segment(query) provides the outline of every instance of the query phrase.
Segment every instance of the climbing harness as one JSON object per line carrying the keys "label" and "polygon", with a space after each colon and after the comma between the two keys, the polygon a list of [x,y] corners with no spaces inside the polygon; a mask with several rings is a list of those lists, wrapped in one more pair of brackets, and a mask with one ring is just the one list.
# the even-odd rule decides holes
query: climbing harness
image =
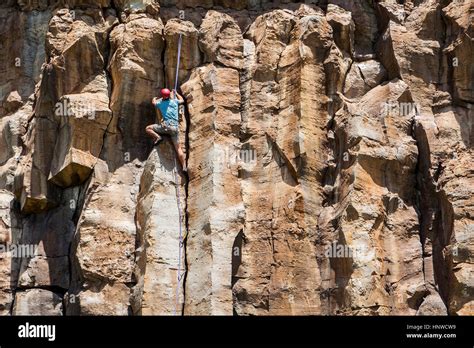
{"label": "climbing harness", "polygon": [[[177,313],[177,309],[179,304],[179,291],[181,280],[183,276],[181,273],[181,264],[182,252],[184,245],[184,240],[182,230],[182,216],[181,212],[180,191],[177,166],[176,156],[175,154],[174,160],[175,182],[176,186],[177,204],[179,216],[179,250],[178,263],[177,274],[176,297],[175,302],[174,315],[178,314]],[[174,93],[174,98],[176,98],[177,88],[178,84],[179,72],[180,61],[182,41],[182,35],[180,33],[178,43],[178,50],[177,61],[175,82]],[[178,134],[178,141],[179,143],[179,131]]]}

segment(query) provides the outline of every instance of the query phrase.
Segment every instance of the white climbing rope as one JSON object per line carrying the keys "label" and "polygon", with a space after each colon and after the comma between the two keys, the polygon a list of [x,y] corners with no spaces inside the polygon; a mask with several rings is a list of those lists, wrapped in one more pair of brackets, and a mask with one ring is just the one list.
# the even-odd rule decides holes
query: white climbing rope
{"label": "white climbing rope", "polygon": [[[181,54],[182,38],[182,34],[180,33],[178,41],[178,49],[177,62],[176,71],[175,84],[174,89],[176,93],[177,90],[179,74],[179,71]],[[175,97],[176,99],[176,94]]]}
{"label": "white climbing rope", "polygon": [[182,232],[182,219],[180,199],[180,192],[179,188],[180,184],[178,180],[177,162],[175,156],[175,178],[177,198],[177,204],[179,216],[179,245],[178,262],[177,275],[176,296],[174,314],[175,315],[177,314],[177,310],[179,303],[179,290],[182,277],[181,268],[182,250],[184,246],[184,242]]}
{"label": "white climbing rope", "polygon": [[[174,158],[174,164],[176,191],[177,199],[177,203],[179,218],[179,246],[178,263],[177,274],[176,295],[174,313],[175,316],[177,314],[177,310],[179,303],[179,293],[180,285],[182,277],[181,270],[181,266],[182,250],[184,246],[184,243],[182,231],[182,216],[181,212],[180,191],[180,186],[178,172],[177,167],[176,154]],[[182,35],[180,33],[178,43],[178,51],[175,82],[174,95],[175,100],[176,98],[177,88],[179,75],[179,71],[181,51],[182,39]],[[179,144],[179,132],[178,130],[177,141]]]}

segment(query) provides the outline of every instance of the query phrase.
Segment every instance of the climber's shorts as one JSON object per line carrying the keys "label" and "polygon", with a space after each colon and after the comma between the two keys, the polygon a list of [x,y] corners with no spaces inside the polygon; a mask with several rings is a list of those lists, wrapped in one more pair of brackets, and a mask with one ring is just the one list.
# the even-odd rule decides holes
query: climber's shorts
{"label": "climber's shorts", "polygon": [[154,131],[159,134],[162,135],[169,135],[174,144],[178,144],[178,128],[176,127],[171,126],[165,123],[160,123],[162,124],[153,124],[152,126]]}

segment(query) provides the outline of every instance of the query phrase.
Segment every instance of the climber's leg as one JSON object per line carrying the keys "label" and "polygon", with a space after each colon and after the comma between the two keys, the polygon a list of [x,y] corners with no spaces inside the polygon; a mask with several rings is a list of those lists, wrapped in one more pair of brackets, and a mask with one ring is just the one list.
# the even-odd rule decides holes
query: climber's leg
{"label": "climber's leg", "polygon": [[177,155],[181,165],[184,172],[187,172],[186,162],[185,155],[178,140],[177,136],[173,136],[172,139]]}
{"label": "climber's leg", "polygon": [[177,127],[171,127],[165,124],[155,124],[147,127],[147,133],[156,139],[155,144],[162,140],[161,135],[170,135],[174,146],[179,160],[182,167],[183,171],[187,171],[185,160],[185,155],[179,143],[178,136],[179,131]]}
{"label": "climber's leg", "polygon": [[157,132],[155,127],[159,125],[154,124],[146,127],[146,133],[154,139],[154,143],[155,145],[161,141],[162,139],[162,138]]}

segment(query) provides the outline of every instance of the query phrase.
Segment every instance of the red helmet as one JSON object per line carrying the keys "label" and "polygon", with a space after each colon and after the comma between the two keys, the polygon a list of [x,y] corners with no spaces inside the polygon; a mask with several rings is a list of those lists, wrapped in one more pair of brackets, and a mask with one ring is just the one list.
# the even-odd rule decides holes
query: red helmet
{"label": "red helmet", "polygon": [[169,99],[171,93],[169,89],[165,88],[161,90],[161,95],[163,99]]}

